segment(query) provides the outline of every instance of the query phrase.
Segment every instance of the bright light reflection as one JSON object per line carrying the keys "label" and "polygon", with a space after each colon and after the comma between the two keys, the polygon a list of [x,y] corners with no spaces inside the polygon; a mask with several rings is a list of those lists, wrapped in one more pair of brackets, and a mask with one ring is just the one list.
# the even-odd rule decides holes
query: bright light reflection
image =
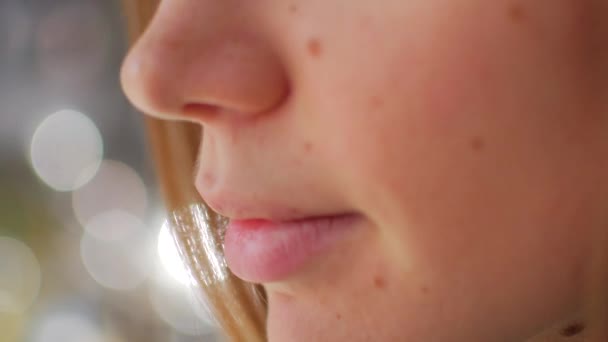
{"label": "bright light reflection", "polygon": [[52,188],[58,191],[72,191],[82,186],[91,180],[95,175],[101,162],[103,153],[103,144],[101,135],[95,124],[86,116],[79,112],[71,110],[62,110],[47,117],[37,128],[31,140],[30,153],[31,163],[35,171],[42,181]]}
{"label": "bright light reflection", "polygon": [[146,187],[142,179],[135,170],[122,162],[110,160],[103,160],[95,177],[87,184],[74,192],[72,196],[72,206],[76,217],[82,226],[87,226],[90,220],[101,213],[112,211],[118,211],[127,213],[143,220],[148,203]]}
{"label": "bright light reflection", "polygon": [[179,283],[185,285],[189,285],[193,284],[193,280],[191,278],[184,262],[180,255],[175,242],[171,233],[167,222],[165,222],[162,227],[159,233],[158,238],[157,250],[161,263],[170,276]]}
{"label": "bright light reflection", "polygon": [[201,310],[197,310],[198,301],[190,289],[182,287],[176,288],[169,285],[159,282],[151,289],[150,296],[150,300],[154,310],[164,322],[180,333],[187,335],[196,336],[212,334],[218,332],[211,322],[209,318],[200,314]]}
{"label": "bright light reflection", "polygon": [[142,246],[142,241],[141,236],[136,235],[127,239],[112,241],[106,241],[98,239],[89,233],[85,233],[82,238],[80,246],[82,260],[86,269],[94,280],[104,287],[117,290],[133,290],[145,281],[150,270],[149,260],[147,260],[145,250]]}
{"label": "bright light reflection", "polygon": [[41,276],[39,263],[32,250],[23,243],[15,239],[4,237],[0,237],[0,313],[22,313],[28,309],[38,297],[41,281]]}
{"label": "bright light reflection", "polygon": [[76,312],[57,312],[51,314],[42,321],[33,334],[32,342],[96,342],[100,342],[105,341],[99,326],[80,313]]}

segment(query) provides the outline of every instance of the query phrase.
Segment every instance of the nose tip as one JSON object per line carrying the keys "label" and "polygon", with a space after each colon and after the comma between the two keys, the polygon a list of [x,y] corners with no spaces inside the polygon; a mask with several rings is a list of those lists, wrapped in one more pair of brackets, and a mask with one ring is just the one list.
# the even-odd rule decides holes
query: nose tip
{"label": "nose tip", "polygon": [[[146,113],[169,119],[180,119],[204,121],[206,116],[220,112],[235,113],[242,115],[255,115],[267,112],[280,105],[287,96],[289,87],[284,68],[272,50],[257,40],[240,37],[224,37],[217,35],[212,39],[181,39],[179,44],[170,44],[166,42],[176,38],[164,36],[158,32],[145,35],[135,46],[124,61],[121,73],[121,81],[127,96],[134,105]],[[174,30],[171,35],[180,35]],[[189,35],[188,31],[180,34]]]}
{"label": "nose tip", "polygon": [[145,113],[165,118],[170,113],[178,106],[175,99],[171,99],[167,90],[170,86],[168,80],[164,80],[162,74],[156,71],[157,67],[149,65],[152,61],[134,48],[129,54],[123,63],[120,75],[121,83],[125,94],[132,104]]}

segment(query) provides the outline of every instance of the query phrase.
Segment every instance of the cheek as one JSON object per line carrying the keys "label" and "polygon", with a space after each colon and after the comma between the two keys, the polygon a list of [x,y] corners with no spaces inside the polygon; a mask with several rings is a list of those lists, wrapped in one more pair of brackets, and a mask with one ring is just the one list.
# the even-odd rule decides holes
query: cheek
{"label": "cheek", "polygon": [[[325,108],[330,115],[322,118],[328,129],[338,128],[328,136],[328,159],[354,165],[345,169],[341,168],[337,177],[343,182],[372,182],[360,200],[366,202],[370,198],[383,202],[382,192],[399,189],[413,202],[446,201],[451,188],[453,205],[445,209],[449,211],[466,204],[462,199],[465,195],[483,205],[483,193],[494,188],[512,196],[514,183],[526,190],[527,182],[539,181],[551,193],[551,187],[567,180],[566,176],[577,172],[564,163],[563,154],[570,151],[575,159],[585,154],[572,145],[573,140],[579,148],[593,123],[580,116],[580,109],[584,104],[581,64],[569,53],[557,53],[573,50],[575,44],[566,39],[559,41],[554,36],[565,36],[573,29],[552,26],[534,16],[538,9],[514,7],[502,1],[498,5],[440,11],[434,19],[414,32],[400,30],[382,37],[400,36],[404,41],[391,44],[380,39],[377,44],[381,49],[360,53],[354,58],[344,60],[348,67],[335,66],[325,73],[331,79],[326,94],[337,94]],[[542,175],[552,168],[564,170],[554,179]],[[537,35],[542,29],[553,34],[545,37]],[[349,71],[354,68],[358,70],[356,81]],[[381,208],[391,208],[390,203],[383,203]]]}
{"label": "cheek", "polygon": [[[468,293],[481,292],[491,297],[496,278],[517,274],[513,281],[505,281],[504,288],[521,299],[529,300],[546,292],[538,284],[553,282],[564,285],[555,289],[555,298],[567,298],[586,254],[588,232],[599,223],[599,192],[595,185],[601,178],[602,171],[593,161],[599,159],[598,129],[580,115],[582,97],[579,66],[569,55],[552,53],[571,48],[567,41],[544,45],[517,21],[523,20],[522,8],[510,12],[479,12],[479,20],[446,21],[446,25],[429,29],[429,42],[414,39],[406,48],[380,51],[363,57],[376,58],[374,65],[386,65],[384,70],[360,68],[359,81],[339,83],[339,88],[349,89],[350,98],[339,98],[334,102],[342,105],[327,120],[328,126],[341,127],[328,144],[332,159],[346,165],[339,168],[340,179],[356,203],[377,225],[383,238],[382,250],[392,260],[403,260],[403,266],[442,279]],[[476,279],[476,285],[462,285],[463,279]],[[493,297],[493,305],[508,305]]]}

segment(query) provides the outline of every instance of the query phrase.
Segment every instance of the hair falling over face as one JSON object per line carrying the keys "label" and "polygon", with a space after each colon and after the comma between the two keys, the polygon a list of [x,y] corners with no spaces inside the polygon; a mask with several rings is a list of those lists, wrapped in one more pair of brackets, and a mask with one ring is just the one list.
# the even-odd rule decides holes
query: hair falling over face
{"label": "hair falling over face", "polygon": [[[224,219],[210,210],[203,202],[191,181],[191,176],[195,163],[201,129],[195,124],[163,121],[147,117],[146,122],[150,146],[169,217],[168,222],[181,255],[188,267],[194,283],[193,287],[203,306],[209,311],[224,334],[232,341],[266,341],[265,332],[266,301],[263,288],[243,282],[231,274],[223,259],[223,237]],[[124,4],[130,41],[134,43],[144,31],[154,14],[159,1],[149,0],[125,0]]]}

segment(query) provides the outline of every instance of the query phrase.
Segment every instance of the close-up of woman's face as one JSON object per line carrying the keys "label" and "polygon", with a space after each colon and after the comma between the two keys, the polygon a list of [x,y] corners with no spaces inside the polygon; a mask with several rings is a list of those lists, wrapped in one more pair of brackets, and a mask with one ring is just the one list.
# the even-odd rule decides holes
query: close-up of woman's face
{"label": "close-up of woman's face", "polygon": [[233,220],[226,232],[225,253],[230,268],[239,278],[264,285],[268,299],[268,337],[272,341],[523,341],[555,331],[555,339],[564,326],[578,321],[584,308],[597,242],[608,222],[608,57],[608,7],[605,0],[459,0],[367,1],[363,0],[255,1],[163,0],[151,25],[127,57],[122,72],[123,85],[130,100],[145,113],[166,119],[194,121],[204,127],[195,184],[210,207]]}

